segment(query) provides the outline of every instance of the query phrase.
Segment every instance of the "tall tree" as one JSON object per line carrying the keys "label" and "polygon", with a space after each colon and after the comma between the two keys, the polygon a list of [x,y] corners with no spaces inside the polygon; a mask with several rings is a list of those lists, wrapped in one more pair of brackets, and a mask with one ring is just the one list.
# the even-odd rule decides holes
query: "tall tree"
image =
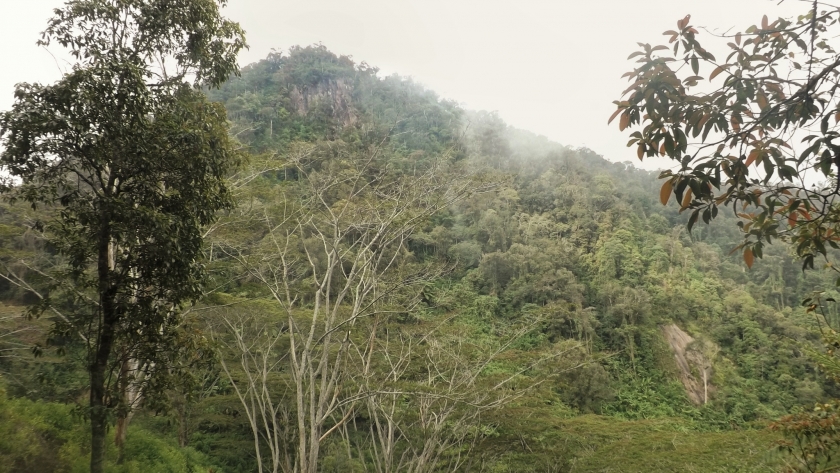
{"label": "tall tree", "polygon": [[[237,70],[236,55],[245,45],[241,27],[219,16],[226,0],[71,0],[55,12],[38,44],[59,43],[79,61],[55,85],[18,84],[12,110],[0,114],[0,135],[3,147],[0,164],[6,178],[1,190],[7,197],[58,209],[58,217],[43,223],[46,231],[67,262],[55,280],[70,282],[68,317],[55,325],[56,332],[82,332],[87,349],[90,382],[91,472],[103,471],[106,429],[111,416],[129,408],[115,389],[123,381],[145,377],[144,389],[161,386],[167,374],[167,353],[177,344],[178,308],[199,296],[203,269],[198,260],[202,244],[201,227],[213,221],[217,212],[231,203],[224,178],[238,157],[228,135],[224,109],[207,101],[199,87],[217,86]],[[30,310],[35,316],[54,302],[55,296]]]}

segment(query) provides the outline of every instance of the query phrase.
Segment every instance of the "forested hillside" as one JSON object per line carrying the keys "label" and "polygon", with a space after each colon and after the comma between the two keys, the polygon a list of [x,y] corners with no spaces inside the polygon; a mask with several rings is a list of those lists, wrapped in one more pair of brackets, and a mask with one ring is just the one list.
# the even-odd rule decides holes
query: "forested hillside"
{"label": "forested hillside", "polygon": [[[181,310],[179,375],[154,391],[160,396],[137,399],[123,452],[109,451],[112,471],[323,472],[544,471],[775,471],[786,461],[773,447],[782,436],[767,427],[773,420],[840,396],[808,352],[821,350],[824,321],[800,306],[815,291],[838,298],[831,275],[819,270],[805,271],[784,244],[769,245],[750,270],[733,250],[742,236],[728,209],[711,224],[686,229],[686,215],[660,203],[657,174],[609,161],[588,149],[572,149],[505,124],[495,113],[467,111],[404,76],[379,76],[377,69],[316,45],[273,53],[206,95],[226,108],[232,135],[249,158],[229,180],[237,204],[204,231],[204,263],[211,275],[198,302]],[[0,284],[0,464],[12,471],[77,471],[84,468],[81,401],[87,396],[83,354],[75,334],[47,330],[57,311],[30,321],[19,316],[51,291],[60,311],[73,311],[75,299],[63,296],[47,275],[68,258],[44,240],[42,223],[56,210],[5,202],[0,213],[3,274]],[[113,398],[117,405],[142,381],[137,374]]]}

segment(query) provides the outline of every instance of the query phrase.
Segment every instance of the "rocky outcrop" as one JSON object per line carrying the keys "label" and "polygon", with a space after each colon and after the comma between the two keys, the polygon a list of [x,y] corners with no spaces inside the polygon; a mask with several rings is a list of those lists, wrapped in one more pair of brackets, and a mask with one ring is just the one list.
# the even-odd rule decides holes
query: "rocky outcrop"
{"label": "rocky outcrop", "polygon": [[705,404],[714,390],[714,386],[710,382],[713,366],[713,357],[717,352],[717,348],[709,342],[698,341],[682,330],[675,323],[661,327],[664,336],[674,354],[677,367],[680,373],[680,378],[690,400],[697,405]]}
{"label": "rocky outcrop", "polygon": [[306,116],[316,109],[323,107],[328,115],[338,120],[342,126],[349,126],[355,124],[358,119],[358,115],[352,104],[352,86],[343,78],[322,80],[313,86],[293,86],[290,93],[290,99],[293,106],[299,115]]}

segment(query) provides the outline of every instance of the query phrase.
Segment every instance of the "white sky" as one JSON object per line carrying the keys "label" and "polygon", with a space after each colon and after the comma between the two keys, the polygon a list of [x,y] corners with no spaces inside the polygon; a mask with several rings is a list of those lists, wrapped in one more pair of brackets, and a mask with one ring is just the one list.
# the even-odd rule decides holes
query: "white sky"
{"label": "white sky", "polygon": [[[619,77],[633,67],[626,57],[635,50],[637,41],[657,44],[668,40],[661,32],[675,27],[676,21],[691,12],[693,24],[721,31],[735,26],[739,31],[759,21],[765,12],[771,18],[806,13],[808,5],[794,0],[692,0],[230,0],[224,14],[244,26],[251,49],[241,54],[241,66],[265,57],[271,49],[286,50],[295,44],[306,45],[320,42],[333,51],[380,68],[383,73],[410,76],[445,98],[454,99],[469,109],[497,111],[508,124],[546,136],[565,145],[589,147],[612,161],[637,161],[634,151],[624,146],[628,137],[606,122],[627,83]],[[60,77],[61,47],[51,47],[51,53],[34,45],[53,10],[64,3],[60,0],[0,0],[0,109],[9,109],[15,82],[52,82]],[[665,163],[646,162],[644,167],[651,168]]]}

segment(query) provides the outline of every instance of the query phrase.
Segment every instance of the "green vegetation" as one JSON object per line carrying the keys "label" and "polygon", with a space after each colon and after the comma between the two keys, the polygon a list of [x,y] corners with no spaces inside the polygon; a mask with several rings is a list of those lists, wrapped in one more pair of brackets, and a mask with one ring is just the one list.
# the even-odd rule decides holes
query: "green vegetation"
{"label": "green vegetation", "polygon": [[[743,234],[743,242],[732,251],[743,249],[743,260],[748,267],[765,255],[765,246],[775,240],[784,240],[801,260],[803,269],[814,268],[816,260],[823,260],[825,268],[836,271],[840,182],[840,148],[835,144],[840,106],[835,98],[839,62],[830,41],[840,21],[840,11],[833,5],[814,2],[808,12],[794,20],[780,18],[771,22],[767,16],[742,32],[727,32],[727,57],[718,61],[705,40],[706,48],[700,44],[700,32],[690,24],[690,15],[678,21],[676,30],[665,31],[670,45],[639,44],[642,50],[630,55],[639,66],[625,75],[631,82],[610,121],[618,117],[621,131],[639,124],[641,129],[631,132],[628,146],[636,146],[638,156],[666,156],[681,163],[678,171],[663,171],[660,198],[664,205],[673,193],[682,210],[690,210],[689,229],[701,218],[707,223],[718,216],[719,209],[731,205]],[[790,454],[789,471],[836,471],[838,446],[836,396],[834,402],[817,404],[813,411],[784,416],[773,428],[787,435],[780,448]],[[838,322],[834,295],[817,291],[802,302],[816,316],[825,351],[803,348],[836,383],[840,362],[836,355]],[[719,86],[694,88],[706,80],[711,84],[719,76]],[[801,385],[801,394],[811,389]]]}
{"label": "green vegetation", "polygon": [[[0,390],[0,462],[3,466],[3,471],[37,472],[80,472],[89,471],[89,460],[90,440],[88,430],[79,413],[71,405],[29,400],[24,398],[10,399]],[[125,461],[117,465],[119,452],[112,443],[107,447],[104,471],[118,472],[184,473],[198,471],[209,471],[214,468],[205,457],[191,448],[180,448],[175,441],[161,438],[160,434],[139,426],[129,431],[124,448]]]}
{"label": "green vegetation", "polygon": [[124,1],[74,0],[55,10],[39,44],[60,43],[78,60],[71,71],[53,85],[18,84],[12,109],[0,115],[4,197],[47,208],[35,226],[58,255],[51,266],[42,266],[36,271],[50,282],[38,293],[39,303],[30,306],[28,315],[37,317],[45,312],[56,315],[51,338],[75,338],[85,347],[85,364],[89,377],[89,417],[91,436],[90,472],[103,472],[107,424],[113,415],[117,418],[117,442],[121,449],[133,406],[141,398],[152,404],[185,366],[185,336],[174,313],[201,295],[201,227],[213,223],[217,212],[231,205],[225,179],[238,159],[226,125],[224,111],[207,101],[198,86],[216,86],[237,70],[236,55],[245,44],[241,28],[219,16],[219,0],[174,1],[164,8],[147,0]]}
{"label": "green vegetation", "polygon": [[[660,204],[655,175],[509,127],[494,113],[466,111],[401,76],[379,77],[375,69],[314,45],[271,55],[214,89],[175,88],[173,106],[141,115],[125,144],[184,143],[178,129],[197,140],[177,159],[151,160],[140,193],[106,197],[87,190],[50,202],[28,184],[27,166],[17,168],[25,183],[9,191],[33,191],[0,206],[0,388],[0,462],[12,471],[84,471],[93,445],[84,432],[93,425],[111,426],[117,445],[102,441],[100,471],[332,472],[539,471],[773,471],[793,465],[785,452],[801,445],[823,452],[835,448],[829,435],[818,446],[807,442],[814,403],[823,403],[822,418],[836,420],[828,403],[839,395],[831,352],[823,346],[840,320],[827,304],[838,296],[829,272],[801,272],[797,255],[784,245],[765,245],[749,271],[731,250],[743,243],[736,216],[720,211],[714,225],[684,228],[691,215]],[[120,337],[100,374],[110,379],[108,394],[91,395],[91,345],[78,335],[96,333],[90,294],[97,294],[95,229],[116,224],[112,238],[124,249],[111,270],[129,278],[118,297]],[[187,189],[197,157],[210,153],[210,204]],[[86,215],[80,198],[115,209],[118,224]],[[23,102],[1,122],[7,133],[27,114]],[[64,191],[63,178],[85,174],[68,164],[49,185]],[[189,203],[173,210],[149,204],[159,196]],[[251,155],[237,169],[230,166],[237,146]],[[192,129],[199,111],[211,113],[203,132]],[[144,276],[151,267],[171,268],[159,279]],[[25,140],[3,155],[9,167]],[[100,411],[88,409],[86,398],[100,398]],[[221,106],[226,107],[230,136],[224,134]],[[115,173],[121,163],[109,161],[102,165]]]}

